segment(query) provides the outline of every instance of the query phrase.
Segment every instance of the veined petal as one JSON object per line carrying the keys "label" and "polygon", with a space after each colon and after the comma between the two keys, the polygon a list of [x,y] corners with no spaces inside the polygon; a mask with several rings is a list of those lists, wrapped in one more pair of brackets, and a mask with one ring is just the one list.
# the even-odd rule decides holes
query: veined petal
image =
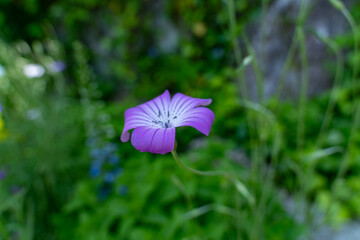
{"label": "veined petal", "polygon": [[165,154],[173,150],[175,143],[175,128],[182,126],[192,126],[204,134],[208,135],[215,117],[213,112],[210,109],[198,106],[208,106],[213,101],[210,99],[193,98],[180,93],[177,93],[171,100],[170,94],[167,90],[162,94],[155,98],[136,107],[128,109],[125,113],[125,126],[121,138],[122,142],[130,140],[130,135],[129,130],[134,129],[131,138],[131,142],[134,147],[142,152],[147,152]]}
{"label": "veined petal", "polygon": [[175,128],[164,128],[142,127],[138,127],[132,132],[131,141],[132,145],[138,150],[142,152],[148,152],[161,154],[165,154],[172,151],[174,149],[175,139]]}
{"label": "veined petal", "polygon": [[166,114],[165,111],[167,112],[169,108],[170,102],[170,94],[167,89],[164,93],[157,97],[136,107],[129,109],[125,111],[125,123],[123,131],[121,137],[121,141],[125,142],[130,139],[130,135],[129,130],[142,126],[153,126],[153,121],[158,121],[159,114]]}
{"label": "veined petal", "polygon": [[139,107],[140,107],[150,115],[156,119],[160,117],[162,115],[166,115],[169,110],[170,102],[170,94],[168,90],[167,89],[164,93],[157,97],[145,103],[138,106]]}
{"label": "veined petal", "polygon": [[121,137],[121,141],[125,142],[129,140],[130,138],[130,134],[128,131],[134,128],[136,128],[142,126],[152,126],[152,118],[148,113],[144,111],[140,108],[139,107],[135,107],[129,109],[125,111],[125,123],[123,131]]}
{"label": "veined petal", "polygon": [[171,101],[170,108],[171,113],[175,116],[177,116],[181,115],[194,108],[200,106],[205,106],[209,105],[212,101],[211,99],[207,99],[193,98],[185,95],[181,93],[176,93],[178,94],[175,94]]}
{"label": "veined petal", "polygon": [[210,109],[202,107],[197,107],[188,111],[180,116],[178,120],[175,124],[174,126],[176,127],[183,126],[189,126],[193,127],[202,133],[206,135],[208,135],[210,132],[212,124],[215,118],[214,114]]}
{"label": "veined petal", "polygon": [[170,94],[168,90],[166,90],[163,94],[156,98],[151,101],[157,106],[157,107],[160,111],[162,115],[167,115],[167,113],[169,110],[171,100],[170,99]]}

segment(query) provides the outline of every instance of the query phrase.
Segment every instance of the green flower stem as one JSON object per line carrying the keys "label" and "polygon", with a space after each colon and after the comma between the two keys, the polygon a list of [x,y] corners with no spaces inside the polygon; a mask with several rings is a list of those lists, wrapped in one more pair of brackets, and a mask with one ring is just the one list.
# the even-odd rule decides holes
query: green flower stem
{"label": "green flower stem", "polygon": [[183,168],[195,174],[203,176],[222,176],[224,177],[232,183],[233,183],[236,189],[243,197],[247,199],[252,207],[255,202],[254,198],[243,183],[237,179],[233,177],[228,173],[224,171],[202,171],[194,169],[184,164],[180,159],[175,149],[171,153],[176,162]]}
{"label": "green flower stem", "polygon": [[176,151],[177,150],[174,150],[171,152],[173,157],[178,164],[183,168],[195,174],[203,176],[223,176],[229,179],[229,177],[230,177],[228,173],[221,171],[202,171],[194,169],[185,165],[180,159]]}

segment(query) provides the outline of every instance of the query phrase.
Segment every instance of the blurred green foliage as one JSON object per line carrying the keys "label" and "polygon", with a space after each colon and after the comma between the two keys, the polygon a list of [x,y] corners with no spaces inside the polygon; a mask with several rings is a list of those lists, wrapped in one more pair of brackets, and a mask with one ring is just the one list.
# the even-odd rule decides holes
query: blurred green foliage
{"label": "blurred green foliage", "polygon": [[[351,33],[335,38],[335,43],[346,53],[344,78],[341,85],[333,89],[335,98],[331,122],[320,139],[318,135],[332,91],[325,92],[307,101],[304,120],[306,127],[304,147],[297,147],[298,103],[291,100],[270,100],[260,105],[249,105],[239,100],[238,73],[229,29],[227,4],[221,1],[176,0],[155,4],[151,1],[75,0],[50,1],[34,0],[0,1],[0,64],[6,72],[0,75],[0,103],[2,107],[0,122],[0,239],[225,239],[296,239],[311,233],[312,206],[316,206],[326,213],[326,220],[335,225],[360,217],[360,200],[358,179],[360,175],[360,133],[357,128],[349,145],[354,108],[359,101],[359,85],[353,86],[351,80],[353,68],[360,58],[360,54],[352,52],[354,41]],[[157,96],[164,89],[202,98],[212,97],[211,108],[216,116],[210,136],[205,138],[192,128],[177,129],[178,150],[182,159],[194,168],[206,170],[221,169],[232,173],[245,184],[256,200],[253,204],[240,195],[229,181],[222,177],[203,177],[194,175],[181,169],[169,155],[164,156],[138,152],[128,143],[119,143],[119,138],[124,122],[123,116],[126,109]],[[91,152],[109,143],[115,144],[123,173],[116,177],[105,197],[101,196],[102,186],[108,186],[101,177],[91,177],[91,167],[95,161]],[[236,33],[241,33],[245,25],[260,18],[261,5],[270,1],[235,1]],[[176,25],[178,37],[175,47],[165,50],[162,43],[170,30],[161,29],[163,18]],[[286,208],[288,197],[306,205],[304,222]],[[23,69],[30,64],[37,64],[38,69],[37,76],[29,77]],[[342,177],[336,179],[345,153],[349,158]],[[65,69],[54,71],[51,66],[58,61],[65,63]],[[351,13],[357,19],[360,14],[360,7],[356,4]],[[334,76],[335,63],[330,62],[329,72]]]}

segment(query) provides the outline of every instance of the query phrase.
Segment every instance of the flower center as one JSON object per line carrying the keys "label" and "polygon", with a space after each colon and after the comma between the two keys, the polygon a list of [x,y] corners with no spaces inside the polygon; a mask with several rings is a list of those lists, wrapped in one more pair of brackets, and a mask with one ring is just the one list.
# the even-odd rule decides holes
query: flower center
{"label": "flower center", "polygon": [[167,114],[163,114],[159,109],[158,115],[157,116],[158,118],[159,119],[151,121],[157,126],[160,126],[162,128],[169,128],[173,127],[173,121],[178,118],[176,117],[178,116],[173,116],[173,114],[168,111],[167,110]]}

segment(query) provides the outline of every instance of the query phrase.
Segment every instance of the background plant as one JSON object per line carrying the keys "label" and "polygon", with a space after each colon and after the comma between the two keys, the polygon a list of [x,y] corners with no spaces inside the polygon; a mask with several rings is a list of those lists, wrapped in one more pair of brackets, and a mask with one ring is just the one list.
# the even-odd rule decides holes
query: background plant
{"label": "background plant", "polygon": [[[350,9],[333,0],[336,9],[352,24],[352,32],[333,38],[325,37],[306,27],[305,23],[317,2],[302,1],[295,21],[287,23],[297,29],[284,66],[285,74],[293,64],[301,69],[302,75],[298,82],[301,94],[293,98],[279,98],[285,90],[280,83],[278,94],[267,100],[263,95],[263,86],[266,76],[261,67],[261,57],[256,51],[248,30],[256,21],[263,21],[259,26],[266,27],[265,15],[275,1],[202,1],[190,0],[152,3],[148,1],[60,1],[43,3],[35,0],[1,1],[0,6],[0,100],[2,107],[1,118],[4,123],[0,130],[0,238],[11,239],[296,239],[300,236],[310,237],[315,230],[316,216],[326,216],[321,221],[340,226],[348,221],[359,219],[359,131],[354,113],[359,101],[357,65],[360,58],[357,50],[359,7],[355,3]],[[169,155],[153,155],[135,151],[130,144],[123,144],[118,141],[123,125],[123,114],[126,109],[156,96],[165,89],[175,92],[180,91],[190,96],[214,99],[211,107],[216,117],[210,136],[205,139],[192,128],[180,128],[177,134],[179,156],[186,164],[200,170],[222,170],[234,173],[245,185],[254,198],[253,204],[237,192],[233,185],[222,177],[201,177],[182,170]],[[332,88],[310,98],[307,91],[313,87],[309,79],[306,40],[310,35],[326,46],[333,59],[323,60],[333,81]],[[256,72],[256,101],[252,100],[250,90],[246,87],[245,74],[251,68]],[[35,75],[28,76],[24,68],[29,65],[38,69]],[[341,167],[345,155],[347,165]]]}

